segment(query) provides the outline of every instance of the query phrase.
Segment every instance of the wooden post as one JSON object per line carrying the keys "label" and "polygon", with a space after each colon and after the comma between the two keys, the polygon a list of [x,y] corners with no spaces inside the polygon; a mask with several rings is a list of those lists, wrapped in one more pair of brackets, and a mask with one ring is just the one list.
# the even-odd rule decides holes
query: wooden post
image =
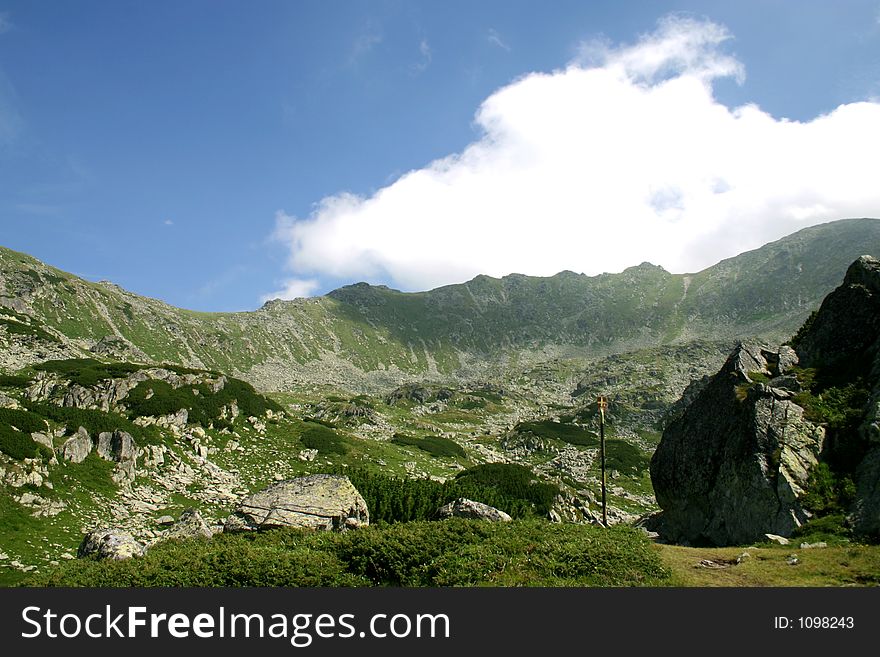
{"label": "wooden post", "polygon": [[606,491],[606,456],[604,430],[605,416],[604,414],[608,404],[606,396],[598,396],[597,403],[600,414],[600,447],[601,469],[601,485],[602,507],[602,518],[604,527],[608,527],[607,516]]}

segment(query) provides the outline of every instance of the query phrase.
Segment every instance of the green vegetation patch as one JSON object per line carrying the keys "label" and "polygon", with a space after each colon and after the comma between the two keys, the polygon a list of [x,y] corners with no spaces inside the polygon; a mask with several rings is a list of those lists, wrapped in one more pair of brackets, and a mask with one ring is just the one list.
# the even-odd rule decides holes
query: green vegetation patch
{"label": "green vegetation patch", "polygon": [[[456,476],[455,481],[465,492],[471,489],[479,496],[483,487],[494,489],[502,497],[502,504],[516,509],[519,504],[511,504],[505,500],[528,504],[535,514],[543,516],[547,514],[560,490],[556,485],[539,479],[529,468],[517,464],[492,463],[479,465],[461,472]],[[490,502],[483,502],[501,509],[505,509]],[[484,501],[472,496],[475,501]]]}
{"label": "green vegetation patch", "polygon": [[440,507],[462,497],[486,504],[506,512],[514,518],[545,517],[559,491],[557,485],[538,479],[527,467],[507,464],[485,464],[460,472],[457,477],[442,483],[431,479],[397,478],[359,468],[347,468],[337,472],[347,475],[366,501],[372,523],[398,523],[434,519]]}
{"label": "green vegetation patch", "polygon": [[315,449],[322,454],[347,454],[349,450],[349,445],[345,438],[341,436],[335,431],[321,424],[310,423],[306,423],[306,428],[300,436],[300,440],[305,447],[311,449]]}
{"label": "green vegetation patch", "polygon": [[31,382],[30,378],[24,375],[4,375],[0,374],[0,387],[11,388],[26,388]]}
{"label": "green vegetation patch", "polygon": [[59,338],[47,332],[40,321],[4,308],[4,312],[12,314],[16,319],[12,319],[7,315],[0,314],[0,326],[4,327],[7,333],[10,334],[32,337],[51,342],[59,342]]}
{"label": "green vegetation patch", "polygon": [[143,427],[118,414],[91,409],[83,409],[57,406],[46,402],[27,402],[26,406],[32,413],[66,426],[69,433],[74,432],[81,426],[87,430],[90,435],[94,437],[103,432],[110,432],[118,430],[127,432],[140,444],[159,443],[162,439],[160,431],[154,426]]}
{"label": "green vegetation patch", "polygon": [[515,431],[523,433],[528,432],[540,437],[559,440],[570,444],[591,447],[599,444],[597,436],[591,431],[585,428],[571,424],[556,422],[549,420],[526,422],[516,424]]}
{"label": "green vegetation patch", "polygon": [[213,391],[210,385],[206,383],[187,385],[176,388],[166,381],[150,380],[140,382],[123,400],[133,418],[141,416],[160,416],[176,413],[185,408],[188,412],[188,422],[199,424],[205,428],[227,426],[221,419],[224,408],[236,404],[242,416],[265,416],[267,410],[282,411],[281,405],[257,393],[251,385],[241,380],[229,378],[221,390]]}
{"label": "green vegetation patch", "polygon": [[21,460],[27,458],[34,458],[47,449],[34,441],[29,434],[17,430],[7,425],[0,424],[0,451],[14,459]]}
{"label": "green vegetation patch", "polygon": [[438,457],[466,457],[466,452],[459,444],[452,440],[446,438],[435,436],[429,436],[421,438],[414,437],[399,433],[395,433],[391,442],[398,445],[407,446],[412,446]]}
{"label": "green vegetation patch", "polygon": [[555,525],[539,520],[490,523],[457,518],[439,522],[418,522],[339,533],[286,530],[240,534],[221,534],[209,540],[172,541],[155,545],[144,557],[123,561],[74,560],[60,565],[52,572],[32,576],[23,583],[28,586],[148,587],[165,586],[297,587],[330,586],[647,586],[665,583],[670,576],[649,541],[631,528],[619,526],[606,529],[585,525]]}
{"label": "green vegetation patch", "polygon": [[606,440],[606,469],[615,470],[626,475],[638,477],[648,470],[650,463],[650,456],[637,447],[625,441],[616,439]]}
{"label": "green vegetation patch", "polygon": [[96,386],[101,381],[116,378],[123,378],[134,372],[141,370],[142,366],[119,362],[105,363],[89,358],[81,358],[77,359],[55,360],[45,362],[34,366],[34,370],[56,373],[69,382],[86,387]]}
{"label": "green vegetation patch", "polygon": [[0,425],[12,426],[23,432],[28,433],[45,431],[47,427],[45,420],[37,414],[27,410],[0,408]]}

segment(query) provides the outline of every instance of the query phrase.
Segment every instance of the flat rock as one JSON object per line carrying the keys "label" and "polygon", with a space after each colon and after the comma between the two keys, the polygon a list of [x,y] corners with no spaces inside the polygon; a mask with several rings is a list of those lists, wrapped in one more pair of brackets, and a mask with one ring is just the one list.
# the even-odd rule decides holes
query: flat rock
{"label": "flat rock", "polygon": [[369,524],[369,515],[366,502],[347,477],[340,475],[316,474],[282,481],[242,500],[224,525],[224,531],[245,531],[284,527],[295,527],[338,531],[355,528]]}
{"label": "flat rock", "polygon": [[491,506],[465,498],[460,498],[443,506],[437,511],[437,516],[442,519],[455,517],[485,520],[496,522],[506,522],[512,520],[511,516],[504,512]]}

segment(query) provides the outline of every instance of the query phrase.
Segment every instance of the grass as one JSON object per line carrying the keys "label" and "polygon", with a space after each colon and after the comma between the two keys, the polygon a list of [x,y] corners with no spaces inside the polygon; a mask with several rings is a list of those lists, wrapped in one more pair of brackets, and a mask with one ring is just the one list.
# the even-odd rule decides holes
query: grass
{"label": "grass", "polygon": [[[759,546],[715,548],[698,548],[664,545],[657,546],[662,563],[672,573],[666,584],[673,586],[698,587],[777,587],[880,586],[880,546],[853,545],[822,548],[800,549],[799,542],[794,541],[789,546]],[[705,559],[722,567],[704,567],[700,565]],[[797,556],[798,564],[789,566],[788,559],[793,554]],[[746,553],[750,555],[737,564],[737,558]]]}

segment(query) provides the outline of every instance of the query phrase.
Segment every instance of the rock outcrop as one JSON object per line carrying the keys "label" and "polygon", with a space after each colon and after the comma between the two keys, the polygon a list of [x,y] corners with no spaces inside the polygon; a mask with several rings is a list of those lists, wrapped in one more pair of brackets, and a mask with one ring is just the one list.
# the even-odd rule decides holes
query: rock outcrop
{"label": "rock outcrop", "polygon": [[281,527],[295,527],[338,531],[357,528],[369,524],[369,515],[366,502],[347,477],[340,475],[316,474],[282,481],[242,500],[226,521],[223,531],[240,531],[257,530]]}
{"label": "rock outcrop", "polygon": [[[798,500],[806,483],[809,469],[816,464],[823,445],[824,430],[803,418],[803,410],[791,401],[792,391],[780,386],[786,382],[785,368],[793,365],[793,353],[787,349],[780,352],[753,345],[739,345],[720,371],[708,381],[683,413],[668,425],[651,462],[651,476],[658,504],[663,510],[664,539],[672,541],[716,545],[740,544],[760,539],[766,533],[788,535],[808,517]],[[752,378],[768,380],[766,384]]]}
{"label": "rock outcrop", "polygon": [[76,434],[63,443],[60,449],[62,459],[75,463],[82,463],[91,452],[93,447],[93,443],[91,438],[85,428],[79,427]]}
{"label": "rock outcrop", "polygon": [[856,498],[850,514],[850,520],[856,533],[880,538],[880,261],[869,256],[862,256],[850,266],[842,285],[827,296],[808,328],[798,340],[797,351],[804,366],[832,372],[836,376],[853,380],[861,377],[864,386],[871,392],[856,436],[865,453],[856,467],[853,478],[856,486]]}
{"label": "rock outcrop", "polygon": [[[849,266],[843,283],[826,297],[818,310],[792,340],[794,348],[784,346],[776,350],[745,344],[737,348],[717,375],[691,389],[692,400],[670,421],[651,462],[651,474],[657,500],[663,511],[660,531],[667,540],[724,545],[759,540],[766,534],[787,536],[810,515],[800,504],[811,468],[822,460],[842,480],[851,477],[855,483],[855,501],[848,510],[849,521],[856,533],[880,537],[880,261],[864,255]],[[811,411],[816,422],[835,416],[820,404],[840,404],[841,390],[849,390],[845,415],[856,418],[855,424],[828,421],[828,427],[805,420],[803,409],[792,401],[802,386],[794,369],[797,364],[812,382],[804,400],[820,407]],[[829,389],[838,390],[823,402],[822,395]]]}
{"label": "rock outcrop", "polygon": [[125,531],[109,528],[98,528],[85,535],[77,551],[77,558],[84,558],[89,557],[97,559],[121,560],[144,555],[144,546]]}
{"label": "rock outcrop", "polygon": [[441,507],[437,513],[438,518],[442,519],[456,517],[490,521],[495,522],[505,522],[513,520],[510,515],[494,507],[465,498],[460,498]]}

